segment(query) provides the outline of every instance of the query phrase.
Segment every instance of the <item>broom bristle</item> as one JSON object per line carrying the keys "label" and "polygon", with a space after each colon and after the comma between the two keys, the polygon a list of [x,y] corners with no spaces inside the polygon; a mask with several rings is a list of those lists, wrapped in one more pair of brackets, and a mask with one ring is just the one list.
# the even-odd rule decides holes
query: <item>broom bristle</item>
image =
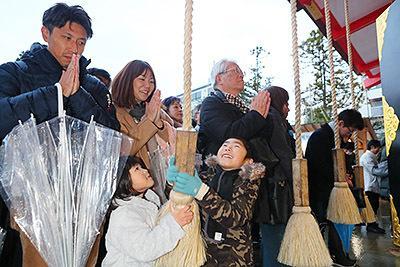
{"label": "broom bristle", "polygon": [[366,208],[361,209],[361,210],[360,214],[364,223],[371,223],[376,222],[376,219],[375,214],[370,203],[367,195],[364,195],[365,202],[366,204]]}
{"label": "broom bristle", "polygon": [[[201,229],[199,209],[198,205],[191,197],[171,191],[170,199],[160,211],[159,215],[159,219],[166,215],[168,213],[174,208],[179,208],[186,204],[192,204],[192,210],[194,214],[192,222],[184,227],[185,232],[185,236],[181,239],[173,250],[157,259],[156,262],[156,266],[161,267],[179,267],[192,266],[194,267],[201,266],[205,263],[206,255],[205,243],[201,234]],[[192,203],[189,202],[191,198]]]}
{"label": "broom bristle", "polygon": [[281,245],[279,254],[277,258],[279,262],[290,266],[307,267],[312,267],[331,266],[332,262],[329,252],[324,241],[317,223],[314,217],[312,216],[310,207],[299,207],[293,206],[293,213],[289,219]]}
{"label": "broom bristle", "polygon": [[361,218],[359,210],[356,202],[353,195],[348,186],[347,182],[335,182],[335,185],[331,192],[327,212],[327,219],[335,223],[346,224],[356,224],[361,223]]}

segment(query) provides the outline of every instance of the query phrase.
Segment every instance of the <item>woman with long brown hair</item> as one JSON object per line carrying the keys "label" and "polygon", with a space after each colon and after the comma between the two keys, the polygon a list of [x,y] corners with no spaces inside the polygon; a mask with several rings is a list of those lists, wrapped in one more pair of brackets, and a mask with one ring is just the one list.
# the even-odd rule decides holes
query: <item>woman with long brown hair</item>
{"label": "woman with long brown hair", "polygon": [[[130,62],[117,74],[112,83],[111,90],[113,100],[116,107],[116,115],[121,127],[120,131],[135,140],[129,155],[134,155],[142,159],[147,169],[151,169],[151,165],[150,158],[153,152],[159,148],[161,142],[166,143],[170,143],[174,141],[170,134],[172,130],[173,121],[161,108],[160,92],[156,87],[156,81],[152,67],[147,62],[139,60],[135,60]],[[161,177],[156,177],[153,176],[156,180],[157,191],[162,199],[164,181],[160,181]]]}

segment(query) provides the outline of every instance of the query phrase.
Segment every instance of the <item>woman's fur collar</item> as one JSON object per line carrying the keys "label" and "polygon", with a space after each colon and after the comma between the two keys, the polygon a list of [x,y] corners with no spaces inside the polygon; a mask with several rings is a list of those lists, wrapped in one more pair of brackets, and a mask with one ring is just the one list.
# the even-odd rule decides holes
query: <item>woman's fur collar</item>
{"label": "woman's fur collar", "polygon": [[[240,173],[239,171],[239,176],[246,180],[246,179],[251,180],[256,180],[262,178],[265,174],[265,166],[261,163],[251,163],[247,164],[244,164],[241,168]],[[216,156],[214,155],[207,157],[205,160],[206,165],[214,170],[218,164],[218,160]]]}

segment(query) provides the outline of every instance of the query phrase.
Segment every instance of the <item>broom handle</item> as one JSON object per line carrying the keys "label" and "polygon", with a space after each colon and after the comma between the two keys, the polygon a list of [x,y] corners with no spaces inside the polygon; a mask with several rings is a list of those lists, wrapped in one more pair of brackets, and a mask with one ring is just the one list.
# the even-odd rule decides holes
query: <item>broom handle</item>
{"label": "broom handle", "polygon": [[346,170],[345,157],[345,153],[343,149],[333,149],[333,158],[334,168],[335,182],[346,182]]}

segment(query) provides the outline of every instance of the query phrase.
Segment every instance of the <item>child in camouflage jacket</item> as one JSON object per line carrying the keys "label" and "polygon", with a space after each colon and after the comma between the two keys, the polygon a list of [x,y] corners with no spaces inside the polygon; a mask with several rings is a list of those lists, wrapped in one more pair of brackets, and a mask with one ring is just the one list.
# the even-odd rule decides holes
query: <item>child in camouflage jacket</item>
{"label": "child in camouflage jacket", "polygon": [[230,138],[225,141],[218,151],[217,155],[206,160],[208,167],[207,171],[201,175],[203,182],[197,174],[193,176],[183,173],[179,173],[174,165],[170,164],[167,176],[168,181],[174,184],[174,190],[194,197],[201,208],[202,216],[202,230],[207,243],[207,263],[203,266],[254,266],[250,222],[252,217],[254,204],[258,196],[260,178],[264,176],[265,167],[259,163],[253,163],[250,151],[245,141],[237,138]]}

